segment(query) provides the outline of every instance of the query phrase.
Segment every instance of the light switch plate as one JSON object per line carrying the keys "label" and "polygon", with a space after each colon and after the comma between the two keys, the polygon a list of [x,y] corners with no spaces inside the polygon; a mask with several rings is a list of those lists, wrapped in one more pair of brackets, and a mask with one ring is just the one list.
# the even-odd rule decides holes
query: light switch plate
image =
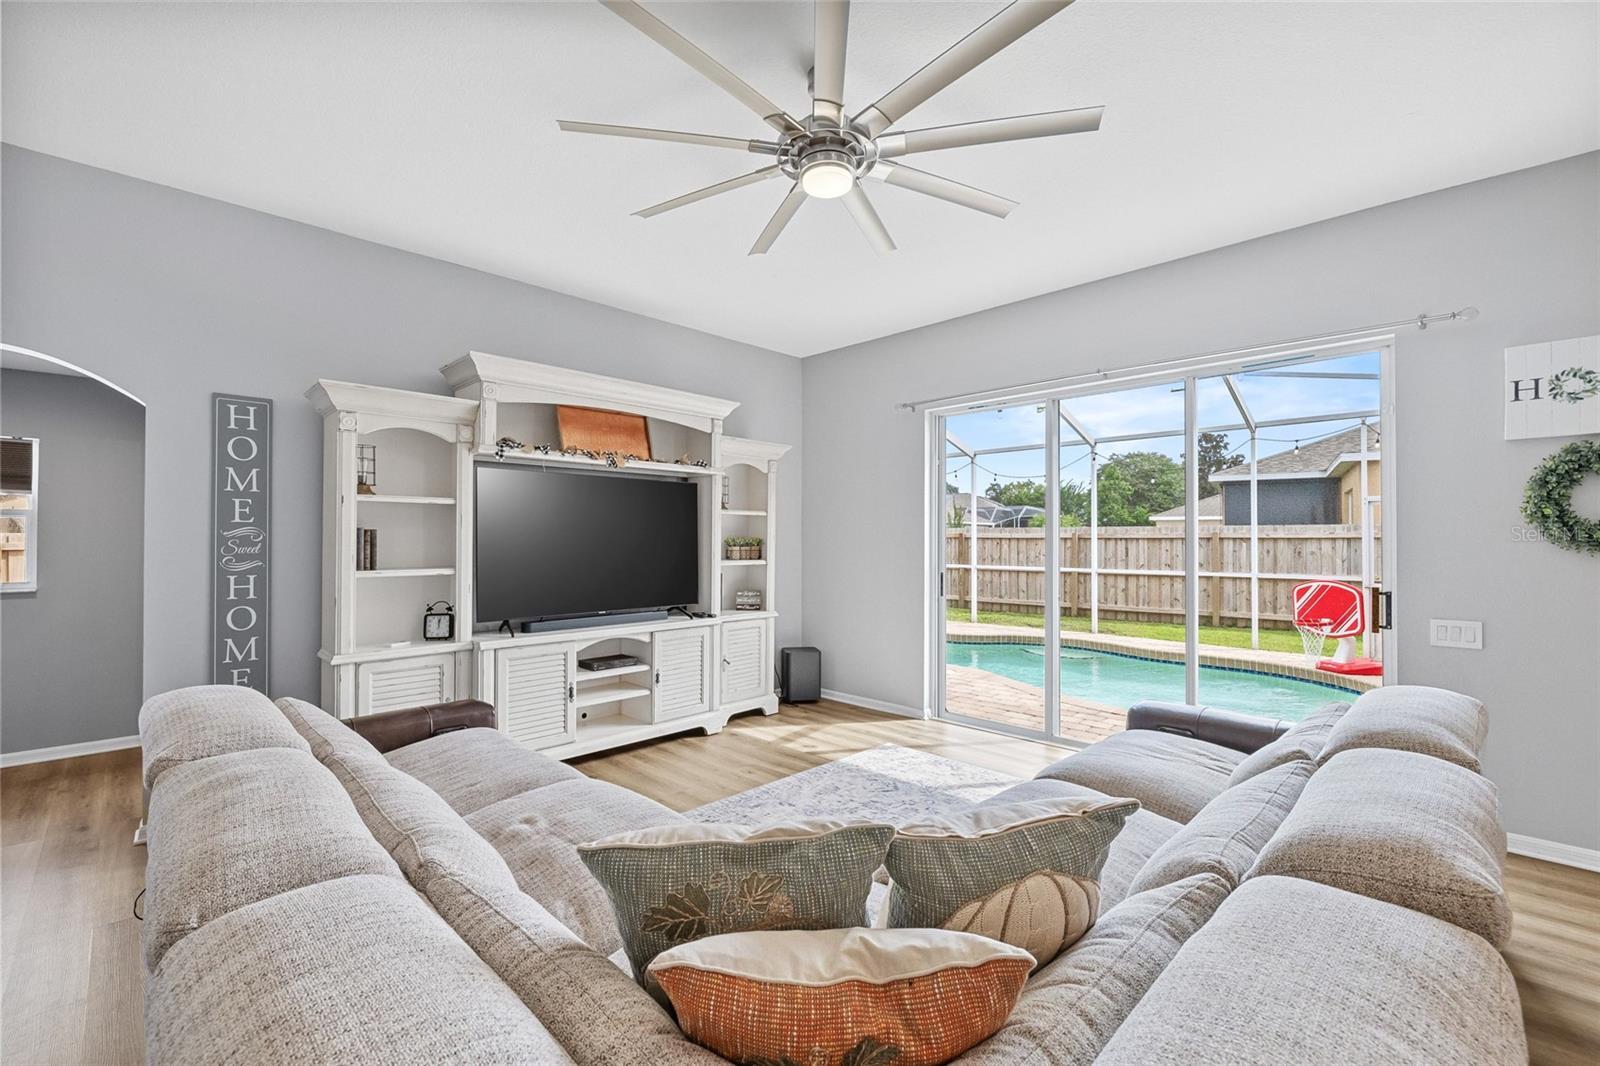
{"label": "light switch plate", "polygon": [[1474,620],[1430,619],[1430,645],[1442,647],[1481,650],[1483,647],[1483,622]]}

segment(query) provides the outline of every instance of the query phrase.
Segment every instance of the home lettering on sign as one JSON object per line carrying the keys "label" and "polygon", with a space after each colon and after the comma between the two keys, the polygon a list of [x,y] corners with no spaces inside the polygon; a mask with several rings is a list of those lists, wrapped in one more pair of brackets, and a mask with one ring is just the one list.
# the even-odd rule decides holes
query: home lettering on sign
{"label": "home lettering on sign", "polygon": [[272,400],[214,393],[213,400],[213,498],[211,658],[213,683],[246,686],[268,693],[269,635]]}

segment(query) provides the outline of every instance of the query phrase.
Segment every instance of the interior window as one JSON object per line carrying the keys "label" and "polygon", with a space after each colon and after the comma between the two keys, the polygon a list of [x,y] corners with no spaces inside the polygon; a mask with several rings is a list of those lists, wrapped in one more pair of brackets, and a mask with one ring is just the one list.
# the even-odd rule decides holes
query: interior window
{"label": "interior window", "polygon": [[0,442],[0,591],[34,591],[37,587],[37,500],[38,440],[30,438],[2,438]]}

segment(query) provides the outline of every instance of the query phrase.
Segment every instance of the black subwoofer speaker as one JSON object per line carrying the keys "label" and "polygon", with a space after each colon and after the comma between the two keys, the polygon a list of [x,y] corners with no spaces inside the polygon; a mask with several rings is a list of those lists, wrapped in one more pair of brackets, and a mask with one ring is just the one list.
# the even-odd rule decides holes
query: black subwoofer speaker
{"label": "black subwoofer speaker", "polygon": [[788,647],[780,650],[780,694],[783,702],[800,702],[815,701],[821,698],[820,650],[814,647]]}

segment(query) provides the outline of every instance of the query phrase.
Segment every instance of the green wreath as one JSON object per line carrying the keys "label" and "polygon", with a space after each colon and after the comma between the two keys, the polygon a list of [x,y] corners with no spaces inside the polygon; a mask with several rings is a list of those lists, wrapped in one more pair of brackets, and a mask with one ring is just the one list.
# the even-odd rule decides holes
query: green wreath
{"label": "green wreath", "polygon": [[1552,399],[1574,404],[1600,394],[1600,373],[1586,367],[1572,366],[1552,374],[1548,381],[1549,392]]}
{"label": "green wreath", "polygon": [[1527,483],[1521,513],[1551,542],[1559,546],[1594,553],[1600,553],[1600,519],[1581,516],[1573,510],[1571,497],[1575,488],[1587,477],[1600,474],[1600,438],[1569,443],[1541,463]]}

